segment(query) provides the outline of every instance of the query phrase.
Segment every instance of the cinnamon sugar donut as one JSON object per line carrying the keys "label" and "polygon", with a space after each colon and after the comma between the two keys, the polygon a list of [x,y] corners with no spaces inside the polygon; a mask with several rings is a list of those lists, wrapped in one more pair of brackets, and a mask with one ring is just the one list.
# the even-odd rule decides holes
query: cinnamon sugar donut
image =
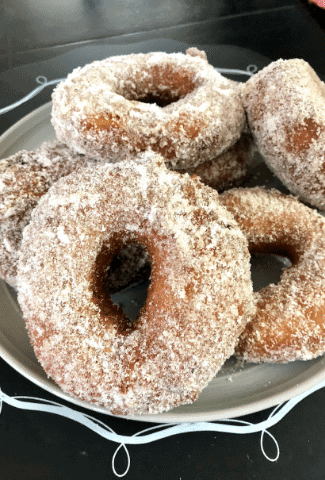
{"label": "cinnamon sugar donut", "polygon": [[201,163],[210,161],[232,146],[240,137],[245,121],[245,115],[239,91],[233,83],[219,74],[196,49],[189,49],[188,54],[177,53],[171,54],[157,52],[110,57],[101,61],[97,61],[73,71],[64,82],[60,83],[53,92],[52,122],[58,138],[79,152],[107,161],[116,162],[150,149],[163,155],[167,162],[176,168],[193,168]]}
{"label": "cinnamon sugar donut", "polygon": [[87,164],[87,157],[73,153],[68,147],[58,142],[45,143],[35,151],[21,151],[5,159],[0,160],[0,277],[7,281],[11,286],[16,286],[16,272],[19,250],[24,227],[29,223],[32,211],[41,197],[49,188],[58,179]]}
{"label": "cinnamon sugar donut", "polygon": [[232,213],[248,240],[250,251],[258,253],[271,253],[288,257],[292,261],[292,266],[284,270],[278,285],[270,284],[256,293],[257,305],[257,312],[243,333],[236,349],[237,355],[251,362],[287,362],[295,360],[308,360],[324,354],[325,348],[325,219],[314,210],[300,203],[296,198],[282,194],[275,190],[267,190],[257,187],[250,189],[239,188],[227,191],[220,195],[220,202]]}
{"label": "cinnamon sugar donut", "polygon": [[308,63],[299,59],[279,60],[272,63],[248,80],[242,89],[244,106],[247,112],[249,124],[260,152],[271,169],[288,189],[302,200],[320,209],[325,209],[325,86]]}
{"label": "cinnamon sugar donut", "polygon": [[[131,161],[112,165],[108,164],[81,170],[57,182],[40,201],[34,212],[32,220],[24,231],[18,270],[19,301],[35,353],[46,372],[63,390],[86,401],[105,406],[112,414],[125,415],[160,412],[181,404],[193,402],[233,351],[238,338],[254,309],[247,242],[232,216],[218,202],[218,194],[195,179],[166,170],[162,157],[154,158],[147,152],[136,162]],[[135,322],[131,323],[111,301],[105,286],[105,273],[114,253],[131,241],[145,246],[151,262],[151,278],[146,303]]]}
{"label": "cinnamon sugar donut", "polygon": [[183,170],[185,169],[176,169],[178,172],[183,174],[187,172],[190,175],[197,175],[203,183],[219,191],[229,188],[237,186],[244,180],[256,151],[256,147],[251,135],[248,133],[243,133],[238,141],[230,148],[213,160],[201,164],[194,168]]}

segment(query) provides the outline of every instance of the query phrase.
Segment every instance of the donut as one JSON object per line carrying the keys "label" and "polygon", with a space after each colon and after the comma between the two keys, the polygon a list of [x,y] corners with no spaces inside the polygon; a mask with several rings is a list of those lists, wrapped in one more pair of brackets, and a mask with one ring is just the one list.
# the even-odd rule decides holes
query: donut
{"label": "donut", "polygon": [[254,136],[259,150],[268,166],[288,189],[301,200],[320,209],[325,210],[325,86],[308,63],[299,59],[285,60],[281,59],[270,64],[248,80],[242,88],[242,96],[248,119],[249,125]]}
{"label": "donut", "polygon": [[323,354],[325,349],[325,219],[316,211],[299,202],[294,196],[283,194],[273,189],[268,191],[260,186],[251,189],[240,188],[226,191],[220,195],[220,201],[234,216],[243,232],[247,237],[250,251],[257,253],[275,254],[286,257],[291,261],[291,266],[283,271],[279,283],[268,285],[256,293],[257,310],[251,321],[246,327],[236,347],[236,355],[250,362],[263,362],[284,363],[296,360],[309,360]]}
{"label": "donut", "polygon": [[231,147],[213,160],[201,164],[194,168],[185,170],[183,169],[174,169],[182,174],[186,173],[198,176],[203,183],[219,191],[238,186],[244,181],[256,151],[256,148],[251,135],[248,133],[242,133],[242,134],[238,141]]}
{"label": "donut", "polygon": [[117,162],[149,149],[162,155],[170,165],[176,168],[193,168],[201,163],[212,160],[236,143],[240,136],[245,122],[245,114],[239,92],[232,82],[218,73],[196,49],[190,49],[188,54],[177,53],[169,54],[161,52],[115,56],[75,69],[67,78],[56,87],[53,93],[52,123],[58,139],[77,151],[104,161]]}
{"label": "donut", "polygon": [[[219,205],[217,192],[202,184],[198,179],[168,171],[161,156],[146,152],[136,160],[82,169],[58,181],[41,199],[34,211],[32,220],[24,231],[18,267],[18,299],[36,355],[47,374],[66,392],[82,400],[103,406],[111,413],[117,415],[132,415],[146,413],[158,413],[178,405],[193,402],[234,350],[239,335],[254,311],[254,304],[247,241],[229,212]],[[113,304],[105,287],[105,273],[113,255],[128,243],[138,243],[147,249],[151,266],[151,278],[145,305],[134,323],[130,322],[119,308]]]}
{"label": "donut", "polygon": [[0,277],[12,286],[16,287],[16,270],[23,228],[29,223],[32,212],[41,197],[49,188],[58,179],[87,164],[87,156],[74,154],[66,145],[59,142],[43,143],[36,151],[21,151],[5,159],[0,160]]}

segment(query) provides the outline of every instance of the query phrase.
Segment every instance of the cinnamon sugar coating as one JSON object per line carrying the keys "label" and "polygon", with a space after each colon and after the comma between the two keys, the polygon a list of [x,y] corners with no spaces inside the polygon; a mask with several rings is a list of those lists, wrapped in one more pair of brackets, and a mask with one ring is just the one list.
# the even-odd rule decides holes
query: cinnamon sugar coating
{"label": "cinnamon sugar coating", "polygon": [[308,63],[299,59],[279,60],[270,64],[247,81],[242,88],[243,102],[247,112],[248,121],[260,152],[271,169],[288,189],[302,200],[320,209],[325,210],[325,86]]}
{"label": "cinnamon sugar coating", "polygon": [[244,179],[247,173],[256,150],[255,144],[250,133],[242,133],[240,139],[231,147],[213,160],[201,164],[194,168],[186,169],[175,169],[180,173],[187,173],[190,175],[197,175],[203,183],[219,191],[240,185]]}
{"label": "cinnamon sugar coating", "polygon": [[292,266],[284,270],[277,285],[271,284],[256,292],[257,312],[243,333],[236,349],[236,354],[251,362],[287,362],[295,360],[308,360],[324,354],[325,348],[325,219],[314,210],[300,203],[296,198],[282,194],[275,190],[266,190],[260,187],[249,189],[240,188],[227,191],[220,195],[220,202],[232,213],[248,240],[250,251],[257,253],[271,253],[288,257],[292,261]]}
{"label": "cinnamon sugar coating", "polygon": [[[123,415],[160,412],[181,404],[193,402],[234,350],[239,335],[254,312],[254,307],[247,241],[230,213],[219,204],[217,192],[205,186],[197,179],[166,170],[162,157],[147,152],[136,160],[84,169],[58,181],[39,202],[32,215],[32,220],[24,231],[18,270],[19,301],[35,353],[46,372],[63,390],[86,401],[105,406],[112,414]],[[127,244],[137,242],[146,247],[151,265],[151,278],[146,303],[135,322],[131,323],[111,301],[105,286],[105,273],[113,255]]]}
{"label": "cinnamon sugar coating", "polygon": [[19,251],[23,230],[30,220],[32,211],[41,197],[49,188],[58,179],[87,164],[87,158],[82,155],[77,155],[64,145],[58,142],[45,143],[35,151],[21,151],[5,159],[0,160],[0,277],[7,281],[11,286],[16,286],[16,271]]}
{"label": "cinnamon sugar coating", "polygon": [[149,149],[161,154],[175,168],[193,168],[201,163],[211,161],[234,144],[240,136],[245,122],[245,115],[239,92],[232,82],[220,75],[196,49],[190,49],[188,54],[176,53],[170,54],[159,52],[110,57],[76,69],[53,92],[52,122],[58,138],[79,152],[87,154],[96,158],[115,163]]}

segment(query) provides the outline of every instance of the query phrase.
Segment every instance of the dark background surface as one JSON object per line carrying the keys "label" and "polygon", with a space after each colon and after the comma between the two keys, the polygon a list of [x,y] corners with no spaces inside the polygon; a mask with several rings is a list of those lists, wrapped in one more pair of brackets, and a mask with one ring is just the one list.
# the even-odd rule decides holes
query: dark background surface
{"label": "dark background surface", "polygon": [[[126,1],[72,0],[68,2],[35,0],[1,1],[0,9],[0,108],[15,101],[36,87],[32,80],[38,75],[46,73],[49,79],[65,75],[86,52],[102,52],[104,47],[131,52],[134,45],[140,42],[154,42],[159,39],[181,42],[191,45],[205,45],[216,56],[216,45],[230,45],[250,50],[264,57],[274,60],[280,58],[305,58],[321,76],[325,77],[325,34],[313,19],[303,10],[296,0],[245,0],[238,1],[214,0]],[[281,422],[270,429],[280,445],[280,458],[275,462],[270,462],[263,456],[260,446],[260,433],[237,435],[207,432],[183,434],[147,445],[127,447],[131,458],[131,468],[124,479],[220,479],[249,480],[253,479],[318,480],[325,478],[325,389],[303,400]],[[0,480],[105,479],[116,478],[112,470],[112,458],[118,445],[101,438],[76,422],[49,414],[21,411],[3,403],[0,418]],[[57,400],[56,398],[33,384],[0,359],[0,389],[9,396],[25,395]],[[20,107],[0,117],[0,133],[38,106],[50,100],[51,88],[46,88],[39,96]],[[147,423],[124,420],[99,414],[91,414],[109,425],[119,434],[131,435],[147,427]],[[244,417],[255,424],[266,419],[272,409]],[[123,472],[126,466],[126,455],[120,450],[116,460],[116,471]],[[274,444],[266,438],[265,449],[272,458],[276,453]]]}

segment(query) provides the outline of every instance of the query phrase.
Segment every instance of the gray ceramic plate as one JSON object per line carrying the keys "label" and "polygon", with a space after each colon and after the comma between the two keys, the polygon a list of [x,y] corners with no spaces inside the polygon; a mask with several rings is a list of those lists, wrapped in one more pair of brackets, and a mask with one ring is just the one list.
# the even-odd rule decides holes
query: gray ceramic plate
{"label": "gray ceramic plate", "polygon": [[[193,404],[178,407],[166,413],[155,415],[144,415],[131,418],[143,421],[158,422],[179,422],[208,421],[240,416],[274,406],[307,390],[325,378],[325,358],[322,357],[312,361],[290,363],[286,365],[251,364],[239,365],[232,359],[228,360],[223,368]],[[39,364],[31,347],[14,291],[4,282],[0,280],[0,354],[12,367],[34,383],[55,395],[80,406],[104,413],[108,413],[105,409],[83,402],[69,396],[48,378]],[[42,142],[56,139],[50,120],[51,103],[48,103],[25,117],[8,130],[0,139],[0,158],[5,158],[23,149],[32,150],[39,146]],[[253,272],[255,285],[261,286],[276,280],[283,266],[277,257],[254,258]],[[283,187],[265,167],[260,158],[256,156],[247,185],[265,184],[279,188]],[[115,295],[115,301],[131,309],[145,297],[146,289],[142,284]],[[25,392],[19,392],[22,396]]]}

